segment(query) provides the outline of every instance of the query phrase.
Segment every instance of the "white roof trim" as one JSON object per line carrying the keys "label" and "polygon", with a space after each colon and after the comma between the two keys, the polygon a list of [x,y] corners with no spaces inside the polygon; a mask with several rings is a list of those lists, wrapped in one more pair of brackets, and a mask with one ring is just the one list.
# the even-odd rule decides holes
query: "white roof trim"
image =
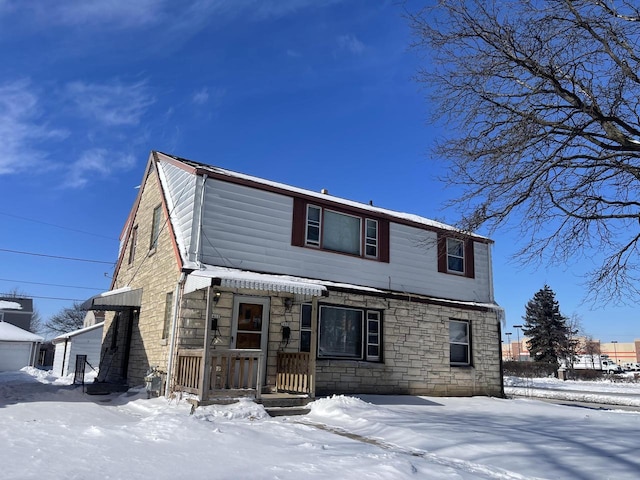
{"label": "white roof trim", "polygon": [[57,336],[52,341],[53,344],[59,343],[66,339],[89,332],[96,329],[104,327],[104,322],[100,322],[91,326],[83,328]]}
{"label": "white roof trim", "polygon": [[221,287],[230,288],[236,288],[271,291],[313,296],[321,296],[326,291],[326,287],[310,279],[284,275],[272,275],[214,266],[205,266],[204,269],[192,272],[187,278],[184,289],[184,294],[189,293],[212,285],[213,279],[219,279]]}

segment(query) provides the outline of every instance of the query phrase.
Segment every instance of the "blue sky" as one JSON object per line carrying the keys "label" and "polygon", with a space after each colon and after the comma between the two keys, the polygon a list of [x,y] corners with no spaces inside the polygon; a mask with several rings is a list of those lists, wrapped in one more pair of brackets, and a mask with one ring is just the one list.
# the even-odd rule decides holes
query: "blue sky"
{"label": "blue sky", "polygon": [[[33,297],[43,321],[73,302],[108,289],[118,251],[118,238],[135,197],[149,152],[153,149],[316,191],[326,187],[331,194],[452,223],[457,214],[442,209],[443,202],[457,194],[436,179],[448,166],[428,153],[443,128],[429,124],[430,107],[412,76],[424,58],[408,48],[411,35],[397,1],[209,0],[174,2],[163,0],[66,1],[60,2],[0,0],[0,137],[4,152],[0,157],[0,292],[19,291]],[[546,282],[555,290],[563,314],[579,316],[586,332],[604,341],[640,338],[632,308],[591,305],[580,274],[590,263],[582,257],[570,266],[523,267],[510,261],[518,240],[507,230],[492,235],[496,299],[506,310],[508,331],[521,322],[525,304]]]}

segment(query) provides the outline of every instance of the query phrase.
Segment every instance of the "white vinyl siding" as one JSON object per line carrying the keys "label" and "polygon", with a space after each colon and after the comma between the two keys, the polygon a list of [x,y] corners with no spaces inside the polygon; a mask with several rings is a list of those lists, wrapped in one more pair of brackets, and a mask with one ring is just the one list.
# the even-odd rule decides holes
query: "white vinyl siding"
{"label": "white vinyl siding", "polygon": [[[485,302],[493,301],[490,285],[489,245],[478,242],[474,243],[475,278],[471,279],[458,275],[441,276],[437,271],[436,233],[391,221],[389,229],[389,251],[390,263],[375,262],[351,255],[341,255],[319,249],[291,246],[293,206],[293,197],[209,178],[205,191],[205,206],[202,219],[203,231],[200,259],[202,263],[227,267],[312,278],[382,289],[429,295],[436,297],[468,301]],[[189,232],[178,232],[175,237],[187,237]],[[180,220],[183,228],[190,223],[185,220]]]}

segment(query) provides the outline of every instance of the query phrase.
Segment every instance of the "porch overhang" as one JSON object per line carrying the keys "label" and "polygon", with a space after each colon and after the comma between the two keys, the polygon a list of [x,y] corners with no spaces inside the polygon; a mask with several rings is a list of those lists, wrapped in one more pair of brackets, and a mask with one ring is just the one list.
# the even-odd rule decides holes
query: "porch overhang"
{"label": "porch overhang", "polygon": [[327,296],[327,287],[312,280],[294,276],[265,274],[221,267],[208,266],[204,269],[194,271],[187,276],[184,288],[184,294],[212,286],[219,286],[227,288],[233,288],[281,292],[309,296]]}
{"label": "porch overhang", "polygon": [[140,308],[142,296],[142,289],[131,289],[131,287],[125,287],[101,293],[90,298],[82,304],[82,308],[86,310],[109,311],[120,311],[132,308]]}

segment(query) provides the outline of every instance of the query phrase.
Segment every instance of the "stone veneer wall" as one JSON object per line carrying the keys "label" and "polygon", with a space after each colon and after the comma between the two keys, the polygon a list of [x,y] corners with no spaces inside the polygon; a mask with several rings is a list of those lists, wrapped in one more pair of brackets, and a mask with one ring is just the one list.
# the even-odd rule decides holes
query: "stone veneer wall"
{"label": "stone veneer wall", "polygon": [[[401,300],[383,299],[363,295],[332,292],[327,299],[323,299],[323,303],[379,309],[383,309],[383,361],[379,363],[360,361],[317,359],[316,394],[352,393],[407,394],[441,396],[502,395],[500,366],[498,317],[494,311],[484,312]],[[473,365],[469,367],[451,366],[449,360],[449,319],[471,321],[471,350]]]}
{"label": "stone veneer wall", "polygon": [[[400,300],[385,299],[357,294],[331,292],[330,297],[321,299],[319,303],[378,309],[383,310],[383,362],[375,363],[362,361],[317,359],[316,394],[351,393],[405,394],[443,396],[502,395],[500,370],[498,320],[495,312],[471,310]],[[267,363],[267,385],[272,388],[275,384],[277,351],[298,351],[300,335],[300,316],[301,304],[311,299],[296,298],[291,311],[287,312],[284,306],[285,295],[272,295],[270,299],[269,349]],[[200,290],[184,297],[179,333],[178,348],[203,348],[204,330],[204,314],[206,307],[206,290]],[[468,367],[451,366],[449,362],[449,319],[470,320],[473,366]],[[239,291],[223,291],[212,312],[219,316],[218,324],[220,332],[219,343],[215,344],[216,349],[229,348],[234,294]],[[291,328],[291,338],[287,345],[282,338],[282,328],[285,323]],[[254,291],[241,293],[264,297],[266,292]]]}
{"label": "stone veneer wall", "polygon": [[[151,171],[145,183],[140,203],[132,224],[138,227],[136,249],[133,263],[129,264],[130,240],[123,247],[123,258],[113,285],[114,289],[130,285],[133,289],[143,287],[142,303],[138,322],[133,324],[128,373],[129,385],[144,384],[144,377],[151,366],[160,366],[161,371],[166,369],[168,359],[169,341],[162,338],[164,325],[166,297],[167,293],[174,292],[180,276],[176,257],[167,224],[166,211],[162,210],[161,230],[156,248],[150,251],[153,213],[154,208],[161,204],[161,195],[155,171]],[[113,315],[109,315],[105,322],[103,346],[111,329]]]}

